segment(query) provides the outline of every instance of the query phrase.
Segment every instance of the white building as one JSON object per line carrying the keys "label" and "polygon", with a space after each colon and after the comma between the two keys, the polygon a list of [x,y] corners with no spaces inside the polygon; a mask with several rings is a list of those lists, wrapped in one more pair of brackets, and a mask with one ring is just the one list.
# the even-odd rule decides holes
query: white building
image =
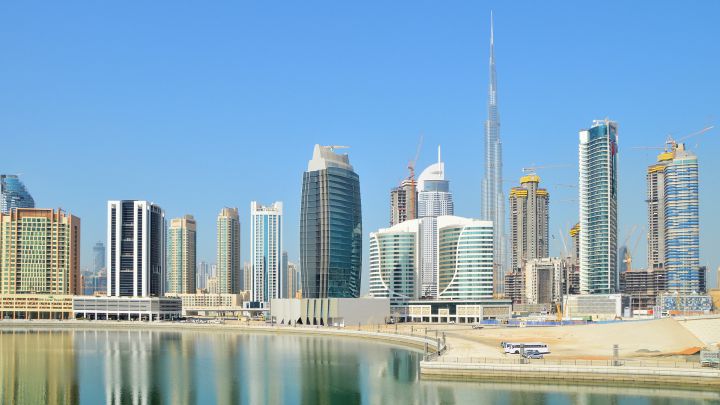
{"label": "white building", "polygon": [[618,146],[617,123],[607,120],[595,120],[591,128],[579,131],[579,192],[580,242],[580,294],[612,294],[618,290],[617,257],[617,158]]}
{"label": "white building", "polygon": [[251,204],[251,261],[253,274],[252,287],[252,301],[269,302],[273,299],[282,298],[281,281],[284,272],[282,268],[282,226],[283,208],[281,202],[276,202],[269,206],[263,206],[254,201]]}
{"label": "white building", "polygon": [[107,296],[121,296],[138,297],[161,296],[165,293],[166,266],[166,230],[164,212],[160,207],[147,201],[127,200],[108,201],[107,246]]}
{"label": "white building", "polygon": [[563,260],[557,257],[551,258],[533,258],[526,262],[524,270],[525,282],[525,298],[524,303],[529,304],[546,304],[560,301],[562,292]]}
{"label": "white building", "polygon": [[438,161],[425,169],[418,178],[418,217],[422,219],[422,236],[421,240],[422,260],[420,266],[420,297],[436,298],[438,293],[437,278],[437,250],[436,241],[437,226],[436,217],[444,215],[454,215],[454,209],[452,195],[449,189],[449,181],[445,179],[444,163],[441,159],[440,147],[438,147]]}
{"label": "white building", "polygon": [[494,262],[493,225],[491,221],[483,221],[453,216],[439,216],[437,220],[437,273],[438,299],[468,300],[493,298],[494,289]]}
{"label": "white building", "polygon": [[371,296],[381,298],[389,298],[391,307],[395,308],[405,306],[411,300],[418,298],[419,294],[419,272],[421,257],[421,241],[420,237],[422,220],[415,219],[402,222],[391,227],[370,233],[370,250],[369,255],[370,269],[369,292]]}

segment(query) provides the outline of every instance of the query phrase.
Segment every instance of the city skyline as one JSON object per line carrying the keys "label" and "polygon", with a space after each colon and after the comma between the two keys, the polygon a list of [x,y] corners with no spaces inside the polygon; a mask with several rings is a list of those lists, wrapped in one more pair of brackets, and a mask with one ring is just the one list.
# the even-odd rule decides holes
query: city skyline
{"label": "city skyline", "polygon": [[[367,91],[351,86],[339,100],[361,109],[359,115],[322,103],[317,109],[304,106],[291,113],[288,127],[233,114],[250,101],[224,97],[214,113],[202,108],[194,116],[185,110],[196,105],[180,94],[178,100],[158,110],[164,84],[134,87],[132,94],[147,94],[154,118],[131,107],[125,115],[119,112],[130,96],[108,82],[111,92],[102,95],[82,84],[77,90],[92,100],[109,101],[110,107],[87,108],[82,100],[53,93],[48,81],[31,86],[17,68],[44,69],[10,48],[8,70],[15,81],[0,98],[4,113],[0,131],[10,147],[21,148],[25,136],[36,135],[40,140],[69,139],[76,149],[81,144],[80,165],[52,160],[58,167],[49,167],[40,161],[51,158],[56,151],[39,148],[36,160],[10,155],[3,172],[19,174],[40,208],[62,208],[83,219],[82,268],[91,266],[93,243],[105,240],[105,202],[119,195],[151,200],[165,208],[169,218],[197,211],[199,260],[215,261],[214,217],[222,206],[243,206],[253,200],[285,202],[287,230],[284,243],[292,260],[299,258],[296,227],[299,222],[301,173],[312,144],[349,144],[354,167],[362,178],[363,230],[378,229],[387,225],[387,191],[406,175],[405,164],[412,157],[418,132],[424,131],[427,145],[442,144],[452,183],[457,215],[480,218],[481,143],[486,91],[489,8],[466,6],[439,14],[457,19],[455,30],[440,19],[431,20],[437,40],[417,45],[403,37],[391,37],[407,51],[402,60],[389,58],[389,74],[411,73],[386,91],[394,93],[376,109],[366,102],[379,89],[373,82],[380,76],[374,68],[361,77],[370,80]],[[622,240],[632,224],[646,225],[645,168],[655,160],[655,153],[630,149],[636,145],[661,145],[668,131],[679,137],[707,125],[709,116],[716,115],[718,85],[710,72],[718,70],[718,58],[703,51],[716,28],[700,23],[687,24],[683,33],[664,33],[655,26],[679,14],[681,21],[702,19],[718,8],[714,5],[682,10],[660,5],[652,16],[632,29],[622,26],[641,11],[636,7],[614,14],[613,31],[602,35],[574,31],[575,26],[545,10],[540,13],[554,28],[531,39],[528,34],[538,32],[530,19],[538,9],[512,10],[495,7],[496,51],[502,84],[504,178],[516,179],[522,166],[576,162],[576,132],[594,118],[609,116],[621,123],[618,239]],[[151,143],[171,153],[178,147],[191,145],[202,157],[210,153],[208,147],[197,143],[204,137],[212,148],[238,138],[206,165],[174,175],[162,170],[146,180],[146,169],[159,169],[144,153],[139,157],[142,170],[130,169],[130,181],[121,183],[117,162],[127,150],[120,146],[99,161],[92,155],[99,150],[90,143],[98,136],[148,137]],[[720,167],[709,158],[720,148],[716,132],[708,134],[689,145],[700,161],[701,239],[701,263],[713,271],[720,263],[720,254],[709,248],[718,243],[719,216],[713,214],[709,202],[719,197],[716,187],[705,180]],[[564,211],[576,212],[576,190],[560,188],[557,184],[576,184],[577,167],[539,172],[553,195],[551,206],[551,257],[561,250],[560,234],[578,221]],[[242,177],[231,190],[221,190],[216,182],[199,197],[180,189],[187,181],[203,188],[205,179],[247,171],[249,166],[268,170],[262,182]],[[584,42],[583,49],[613,44],[616,57],[625,57],[622,67],[588,67],[567,57],[579,54],[578,42]],[[240,158],[243,148],[259,145],[255,135],[265,138],[282,133],[273,152],[283,157],[280,169],[264,162],[271,152]],[[52,57],[55,79],[77,80],[67,68],[75,63],[63,52]],[[420,21],[436,9],[426,5],[413,10],[408,23],[409,32],[423,41]],[[255,86],[247,99],[258,103],[250,114],[271,114],[272,108]],[[357,72],[340,63],[339,72],[328,77],[330,84],[349,83]],[[76,36],[51,39],[33,36],[22,40],[32,50]],[[153,60],[138,66],[141,83],[153,76],[162,62]],[[89,50],[113,57],[92,47],[91,41],[79,40],[78,54],[99,61]],[[353,50],[368,52],[355,41],[359,27],[341,31]],[[571,87],[594,86],[593,101],[576,102],[581,94]],[[641,57],[659,62],[651,73],[632,65]],[[213,81],[206,90],[190,86],[188,91],[207,96],[219,91]],[[7,96],[28,90],[27,97],[46,100],[33,104]],[[66,173],[76,181],[61,186],[51,174]],[[215,45],[226,51],[246,46],[241,40]],[[386,119],[384,109],[403,100],[408,105],[394,108],[395,118]],[[234,87],[246,81],[223,74],[217,78]],[[435,159],[427,147],[417,164],[422,167]],[[321,84],[317,96],[333,98],[340,95]],[[423,54],[434,63],[424,68],[411,60]],[[169,83],[192,77],[192,70],[182,69],[182,76],[168,77]],[[694,73],[666,83],[681,68]],[[4,25],[12,34],[24,31],[10,20]],[[363,21],[369,15],[341,16],[346,21]],[[320,113],[328,108],[339,116],[329,121]],[[636,262],[644,268],[644,249],[638,249]],[[33,112],[39,119],[31,123],[19,118]],[[363,283],[367,278],[367,247],[363,261]],[[338,28],[320,24],[323,36]],[[522,59],[530,55],[536,63],[523,67]],[[242,242],[243,257],[249,257],[249,243]],[[213,66],[211,61],[198,67],[202,73]],[[249,224],[249,214],[242,212],[240,223]],[[576,42],[565,38],[572,32],[582,38]],[[102,79],[95,74],[87,75],[90,84]],[[643,44],[643,55],[632,56],[639,44]],[[153,44],[140,45],[138,53],[152,49]],[[543,144],[551,144],[556,150],[549,155]],[[87,165],[107,168],[100,171],[86,170]],[[127,84],[133,78],[121,75],[119,82]],[[691,87],[694,98],[681,97]],[[103,32],[99,36],[115,38],[114,32]],[[316,86],[321,76],[308,76]],[[551,46],[551,38],[561,43],[562,47]],[[306,89],[300,82],[292,81],[292,86]],[[412,97],[420,98],[427,106],[420,106]],[[284,112],[292,105],[283,103],[279,108]],[[589,10],[572,10],[583,17]],[[453,44],[445,53],[439,45]],[[406,92],[420,85],[422,92]],[[163,122],[171,114],[175,123]],[[380,48],[378,57],[391,48]],[[689,67],[679,60],[693,60]],[[178,57],[171,48],[166,55]],[[432,78],[428,85],[419,79]],[[263,10],[251,10],[264,17]],[[16,65],[13,57],[25,63]],[[272,41],[273,47],[286,48]],[[207,125],[210,121],[227,123]]]}

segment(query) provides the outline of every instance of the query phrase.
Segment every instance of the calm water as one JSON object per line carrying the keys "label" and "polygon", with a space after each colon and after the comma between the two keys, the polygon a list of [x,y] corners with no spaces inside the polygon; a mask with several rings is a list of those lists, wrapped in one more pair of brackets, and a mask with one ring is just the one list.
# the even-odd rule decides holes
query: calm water
{"label": "calm water", "polygon": [[354,339],[207,331],[194,332],[63,330],[51,331],[13,329],[0,332],[0,399],[3,404],[103,404],[262,404],[266,403],[313,404],[429,404],[446,403],[511,404],[699,404],[720,403],[720,393],[650,388],[631,388],[431,381],[418,379],[418,370],[421,354],[401,347]]}

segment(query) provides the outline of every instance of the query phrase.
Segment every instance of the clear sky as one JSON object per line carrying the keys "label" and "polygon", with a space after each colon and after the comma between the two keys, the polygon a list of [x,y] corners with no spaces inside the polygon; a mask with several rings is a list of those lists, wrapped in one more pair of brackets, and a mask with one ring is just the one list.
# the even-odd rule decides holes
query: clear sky
{"label": "clear sky", "polygon": [[[285,205],[285,245],[291,260],[298,260],[301,180],[315,143],[349,145],[350,159],[361,179],[365,258],[368,233],[389,223],[389,190],[404,177],[421,133],[425,140],[417,170],[432,162],[441,143],[458,215],[479,217],[483,135],[488,77],[489,13],[494,8],[500,115],[507,189],[515,184],[528,165],[569,165],[537,172],[551,193],[551,254],[562,251],[560,235],[577,221],[577,183],[577,132],[606,116],[619,122],[620,152],[620,244],[634,223],[646,228],[645,167],[655,160],[655,151],[630,149],[638,145],[661,146],[668,134],[680,136],[718,122],[720,106],[720,2],[561,2],[408,1],[404,2],[77,2],[1,2],[0,16],[0,173],[20,173],[39,207],[61,207],[82,218],[82,266],[90,266],[92,244],[105,238],[107,199],[148,199],[161,205],[169,218],[193,213],[198,222],[198,259],[215,261],[215,217],[223,206],[238,206],[242,214],[243,260],[249,259],[249,210],[252,199],[266,204],[280,199]],[[720,263],[720,218],[716,210],[720,187],[715,178],[720,170],[720,128],[688,142],[701,161],[701,261],[714,271]],[[638,243],[635,263],[645,266],[645,238]]]}

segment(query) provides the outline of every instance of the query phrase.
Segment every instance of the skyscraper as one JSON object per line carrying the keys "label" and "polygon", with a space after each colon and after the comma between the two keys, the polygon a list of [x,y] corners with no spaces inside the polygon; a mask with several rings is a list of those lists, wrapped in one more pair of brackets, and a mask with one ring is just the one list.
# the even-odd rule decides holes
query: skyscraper
{"label": "skyscraper", "polygon": [[658,162],[648,167],[647,174],[648,230],[648,268],[653,269],[666,269],[668,290],[689,293],[701,291],[700,257],[699,246],[699,198],[698,163],[696,155],[686,149],[685,144],[669,140],[667,149],[658,156]]}
{"label": "skyscraper", "polygon": [[250,252],[253,272],[252,301],[267,302],[282,297],[281,288],[281,281],[283,276],[282,263],[282,257],[283,207],[281,202],[276,202],[269,206],[263,206],[254,201],[251,204],[251,247]]}
{"label": "skyscraper", "polygon": [[92,269],[94,273],[97,273],[105,267],[106,263],[106,248],[104,244],[99,240],[93,247],[93,265]]}
{"label": "skyscraper", "polygon": [[447,299],[469,300],[476,299],[488,299],[493,297],[494,287],[493,262],[493,226],[492,222],[452,216],[441,216],[437,218],[438,260],[438,299]]}
{"label": "skyscraper", "polygon": [[252,266],[251,262],[244,262],[243,265],[243,276],[242,291],[252,291],[253,277]]}
{"label": "skyscraper", "polygon": [[196,291],[196,223],[192,215],[185,215],[184,217],[171,219],[168,231],[168,285],[167,292],[177,294],[194,294]]}
{"label": "skyscraper", "polygon": [[417,219],[406,221],[385,229],[370,233],[369,259],[370,263],[369,294],[374,297],[389,298],[391,308],[407,305],[409,301],[418,298],[420,289],[419,280],[421,257],[421,228],[422,220]]}
{"label": "skyscraper", "polygon": [[236,294],[240,292],[241,283],[240,276],[241,257],[240,242],[240,225],[238,212],[238,208],[226,208],[221,209],[217,219],[217,264],[215,277],[217,277],[218,293],[225,294]]}
{"label": "skyscraper", "polygon": [[618,283],[617,264],[617,158],[618,146],[617,123],[606,119],[604,120],[595,120],[591,128],[579,131],[579,185],[580,247],[580,294],[608,294],[616,292]]}
{"label": "skyscraper", "polygon": [[494,50],[494,38],[492,14],[491,15],[489,74],[488,109],[488,118],[485,124],[485,170],[482,185],[482,210],[481,219],[488,221],[492,221],[494,225],[494,237],[495,285],[498,292],[502,292],[504,275],[506,270],[505,225],[505,203],[502,186],[502,144],[500,136],[500,125],[498,113],[497,92],[497,83]]}
{"label": "skyscraper", "polygon": [[81,294],[79,263],[80,257],[80,218],[67,214],[60,210],[25,208],[14,208],[7,214],[0,213],[0,279],[4,282],[0,283],[0,293],[5,294]]}
{"label": "skyscraper", "polygon": [[199,289],[203,289],[203,290],[207,288],[207,280],[212,276],[209,264],[205,261],[201,261],[197,263],[196,280],[196,288]]}
{"label": "skyscraper", "polygon": [[30,195],[25,186],[20,180],[17,175],[0,175],[0,213],[8,214],[12,208],[35,208],[35,203],[33,197]]}
{"label": "skyscraper", "polygon": [[165,230],[165,223],[164,212],[160,207],[147,201],[129,200],[108,201],[107,254],[107,296],[125,296],[138,297],[163,296],[165,292],[166,265]]}
{"label": "skyscraper", "polygon": [[347,154],[335,154],[336,147],[315,145],[313,155],[303,176],[300,230],[300,251],[303,298],[344,298],[359,297],[361,282],[362,248],[362,230],[360,188],[359,177],[354,171]]}
{"label": "skyscraper", "polygon": [[418,216],[422,219],[421,234],[421,243],[422,259],[420,265],[420,297],[437,298],[438,293],[437,254],[437,226],[436,217],[454,214],[454,205],[448,182],[445,177],[444,164],[441,159],[441,150],[438,145],[438,161],[425,169],[418,178]]}
{"label": "skyscraper", "polygon": [[299,290],[299,276],[296,263],[288,262],[287,267],[287,275],[286,279],[287,291],[286,298],[295,298],[298,290]]}
{"label": "skyscraper", "polygon": [[417,197],[416,181],[413,179],[404,179],[399,186],[392,189],[390,197],[391,204],[390,221],[390,226],[409,220],[416,219],[417,217],[418,195]]}
{"label": "skyscraper", "polygon": [[509,198],[510,214],[510,232],[512,257],[511,264],[512,272],[524,269],[525,262],[531,259],[549,257],[549,195],[546,189],[539,188],[540,178],[535,173],[521,177],[519,186],[511,189]]}

